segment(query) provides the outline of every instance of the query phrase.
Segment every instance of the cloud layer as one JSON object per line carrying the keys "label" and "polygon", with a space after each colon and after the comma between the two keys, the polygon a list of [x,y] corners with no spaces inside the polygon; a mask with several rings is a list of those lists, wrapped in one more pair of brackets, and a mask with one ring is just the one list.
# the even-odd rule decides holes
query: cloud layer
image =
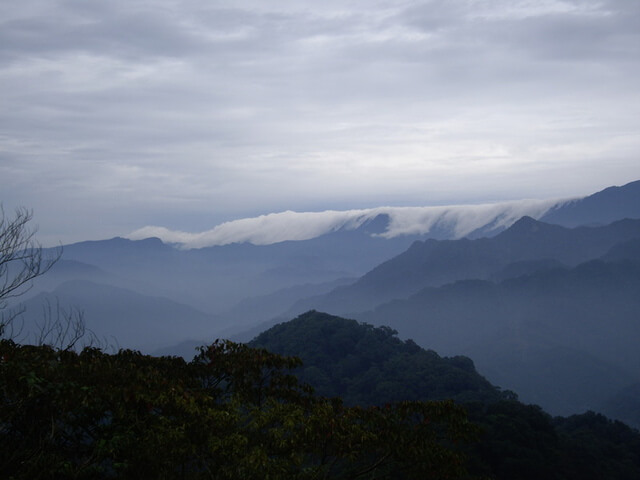
{"label": "cloud layer", "polygon": [[353,230],[383,214],[389,218],[386,230],[378,235],[385,238],[391,238],[402,235],[428,235],[438,228],[440,236],[445,230],[451,238],[460,238],[489,225],[496,229],[507,228],[524,215],[538,219],[551,208],[567,200],[525,200],[498,204],[446,206],[438,207],[383,207],[368,209],[342,211],[300,212],[288,211],[232,221],[223,223],[210,230],[199,233],[192,233],[170,230],[164,227],[148,226],[137,230],[126,236],[134,241],[154,237],[160,238],[163,242],[177,244],[186,249],[225,245],[233,243],[250,243],[256,245],[266,245],[286,241],[298,241],[311,239],[343,229]]}
{"label": "cloud layer", "polygon": [[320,2],[298,1],[137,0],[98,2],[79,0],[25,0],[0,4],[0,154],[0,200],[8,207],[23,205],[34,208],[43,235],[54,242],[120,234],[146,224],[169,225],[172,229],[197,230],[218,222],[286,210],[360,209],[378,205],[436,205],[581,195],[637,179],[640,144],[640,2],[624,0],[565,0],[469,2],[465,0]]}

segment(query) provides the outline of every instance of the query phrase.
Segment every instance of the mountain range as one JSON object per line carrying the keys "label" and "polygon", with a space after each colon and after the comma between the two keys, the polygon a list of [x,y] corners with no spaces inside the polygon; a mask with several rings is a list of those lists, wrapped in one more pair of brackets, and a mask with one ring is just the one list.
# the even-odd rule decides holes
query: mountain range
{"label": "mountain range", "polygon": [[[64,245],[62,260],[29,291],[26,325],[35,325],[44,300],[83,310],[90,328],[103,336],[117,336],[118,346],[188,355],[195,345],[209,342],[214,337],[250,338],[271,325],[311,309],[320,310],[394,328],[402,338],[412,337],[419,345],[447,355],[469,355],[491,382],[518,392],[525,401],[538,402],[556,414],[615,405],[628,405],[638,379],[638,357],[632,347],[639,334],[633,319],[638,318],[640,234],[640,180],[578,199],[516,202],[479,206],[392,208],[308,214],[289,212],[224,224],[199,237],[180,235],[143,239],[121,238]],[[544,390],[543,385],[561,385]]]}
{"label": "mountain range", "polygon": [[[496,235],[526,215],[543,220],[554,216],[566,223],[574,222],[568,212],[573,212],[591,226],[604,219],[640,218],[640,180],[621,187],[613,187],[587,197],[565,201],[525,201],[479,206],[385,208],[345,212],[320,212],[316,214],[275,214],[259,219],[238,220],[257,238],[286,239],[275,243],[254,244],[247,241],[188,249],[188,244],[165,243],[156,237],[137,240],[118,238],[65,245],[62,261],[35,285],[32,293],[48,291],[70,279],[87,279],[94,282],[132,290],[144,295],[165,297],[206,313],[227,316],[229,326],[239,328],[268,319],[286,311],[297,300],[317,294],[324,294],[332,282],[346,283],[354,281],[387,260],[403,252],[415,242],[430,239],[455,239],[467,232],[472,239],[484,234]],[[233,227],[229,222],[211,230],[219,231]],[[585,205],[595,212],[591,218],[585,218]],[[237,240],[228,230],[224,238],[229,241]],[[298,299],[290,289],[299,289]],[[301,236],[309,239],[294,240]],[[297,288],[305,284],[304,291]]]}
{"label": "mountain range", "polygon": [[497,283],[485,280],[464,280],[438,287],[428,287],[406,299],[395,300],[376,307],[373,311],[356,314],[355,318],[376,325],[387,325],[399,331],[401,335],[444,354],[462,354],[472,357],[480,371],[495,384],[518,392],[523,400],[539,404],[556,415],[598,408],[621,389],[640,381],[640,355],[636,347],[640,334],[640,264],[633,262],[611,263],[595,259],[572,268],[552,268]]}
{"label": "mountain range", "polygon": [[537,221],[529,217],[523,217],[506,230],[494,237],[474,239],[416,241],[404,252],[384,262],[368,272],[352,284],[334,289],[326,295],[299,302],[294,308],[303,311],[313,308],[344,314],[366,310],[392,299],[405,298],[427,286],[438,286],[464,279],[490,279],[521,275],[556,266],[574,266],[582,262],[605,255],[614,247],[621,253],[627,242],[640,238],[640,220],[624,219],[605,226],[567,228]]}

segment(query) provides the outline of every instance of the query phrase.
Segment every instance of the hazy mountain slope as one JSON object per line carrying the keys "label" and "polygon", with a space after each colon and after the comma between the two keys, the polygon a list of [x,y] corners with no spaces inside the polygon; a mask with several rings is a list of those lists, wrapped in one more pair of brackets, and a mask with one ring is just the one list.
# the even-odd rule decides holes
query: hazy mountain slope
{"label": "hazy mountain slope", "polygon": [[636,238],[628,241],[617,244],[611,248],[607,254],[602,257],[603,260],[610,261],[629,260],[638,262],[640,259],[640,238]]}
{"label": "hazy mountain slope", "polygon": [[507,279],[519,277],[525,275],[529,275],[540,271],[558,268],[563,268],[567,266],[556,259],[540,258],[542,259],[527,260],[517,261],[509,264],[496,272],[492,273],[489,278],[490,280],[499,282]]}
{"label": "hazy mountain slope", "polygon": [[[304,284],[329,282],[346,277],[357,277],[382,261],[403,251],[413,240],[410,236],[387,240],[380,237],[372,237],[369,233],[379,228],[376,221],[361,225],[361,229],[339,232],[302,242],[284,242],[271,245],[234,244],[190,250],[183,250],[164,244],[158,238],[135,241],[119,238],[109,240],[86,242],[65,246],[63,256],[65,260],[79,261],[94,265],[113,275],[115,284],[145,294],[163,296],[208,312],[222,312],[230,309],[245,298],[268,295],[282,289]],[[284,310],[291,304],[287,299],[280,310]]]}
{"label": "hazy mountain slope", "polygon": [[540,221],[571,227],[582,225],[604,225],[623,218],[640,218],[640,180],[618,187],[610,187],[587,197],[571,201],[552,208],[540,217]]}
{"label": "hazy mountain slope", "polygon": [[428,287],[406,300],[396,300],[380,306],[371,312],[357,315],[357,319],[377,325],[389,325],[399,331],[401,336],[412,338],[421,345],[445,354],[468,354],[492,382],[520,393],[525,401],[535,401],[554,413],[568,413],[597,407],[612,393],[631,381],[640,379],[640,350],[636,347],[640,334],[640,264],[630,261],[615,263],[591,261],[570,269],[550,269],[498,283],[480,280],[466,280],[436,288]]}
{"label": "hazy mountain slope", "polygon": [[368,309],[395,298],[405,298],[427,286],[437,286],[463,279],[487,279],[504,273],[507,266],[519,262],[543,261],[571,265],[604,255],[614,245],[636,238],[640,238],[640,220],[622,220],[604,227],[580,227],[571,229],[539,222],[529,217],[523,217],[507,230],[492,238],[449,240],[444,241],[430,240],[415,243],[405,252],[377,266],[351,285],[337,288],[326,295],[304,300],[295,305],[294,310],[300,311],[309,308],[319,309],[338,314],[347,314]]}
{"label": "hazy mountain slope", "polygon": [[166,345],[193,338],[215,339],[220,328],[219,319],[165,298],[142,295],[126,289],[85,281],[71,281],[58,286],[52,293],[41,293],[25,302],[27,310],[25,314],[25,334],[29,331],[37,331],[43,320],[43,306],[59,304],[64,310],[72,307],[83,312],[87,327],[97,335],[100,339],[104,338],[108,343],[127,348],[134,348],[149,352]]}
{"label": "hazy mountain slope", "polygon": [[279,290],[270,294],[261,296],[247,298],[238,303],[235,307],[221,314],[225,321],[233,321],[233,325],[232,329],[228,331],[230,334],[237,333],[242,329],[237,328],[243,325],[250,325],[268,318],[275,317],[283,313],[286,308],[301,298],[325,294],[337,287],[349,284],[356,280],[353,278],[342,278],[334,281],[317,284],[304,284]]}
{"label": "hazy mountain slope", "polygon": [[90,281],[100,283],[114,283],[119,281],[115,277],[97,266],[79,261],[60,258],[46,274],[36,278],[32,285],[32,287],[22,299],[26,299],[39,293],[53,290],[63,283],[73,280],[77,280]]}
{"label": "hazy mountain slope", "polygon": [[[108,284],[133,290],[145,295],[161,296],[207,311],[212,297],[217,298],[217,293],[232,277],[234,270],[229,268],[229,264],[222,262],[208,262],[152,238],[138,241],[133,241],[121,238],[114,238],[108,240],[83,242],[64,246],[63,259],[79,261],[95,265],[111,275],[112,281]],[[243,274],[242,265],[238,263],[237,274]],[[222,290],[219,296],[224,296]]]}
{"label": "hazy mountain slope", "polygon": [[616,418],[640,430],[640,382],[626,386],[612,395],[597,409],[611,418]]}
{"label": "hazy mountain slope", "polygon": [[[259,297],[251,297],[241,302],[232,309],[223,313],[218,317],[225,326],[218,333],[219,338],[227,338],[238,342],[247,343],[263,331],[278,323],[285,322],[286,318],[278,316],[286,306],[301,297],[313,293],[325,292],[343,283],[348,282],[347,278],[324,284],[307,284],[276,291],[272,294]],[[154,355],[177,355],[189,360],[193,357],[197,347],[211,343],[212,338],[201,338],[178,343],[155,351]]]}

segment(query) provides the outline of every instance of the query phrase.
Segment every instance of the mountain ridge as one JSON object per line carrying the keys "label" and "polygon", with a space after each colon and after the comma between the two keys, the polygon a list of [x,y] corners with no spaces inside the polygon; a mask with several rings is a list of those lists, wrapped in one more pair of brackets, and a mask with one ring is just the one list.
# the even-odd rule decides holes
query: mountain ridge
{"label": "mountain ridge", "polygon": [[351,317],[375,325],[387,325],[399,331],[400,336],[413,338],[419,345],[434,349],[444,355],[456,354],[467,355],[474,359],[478,368],[491,382],[516,391],[526,401],[537,403],[555,414],[564,414],[598,408],[608,397],[628,384],[639,381],[640,358],[636,343],[640,330],[636,320],[640,314],[640,263],[632,260],[609,262],[597,258],[572,267],[554,267],[497,282],[486,280],[464,280],[438,287],[427,287],[406,299],[396,299]]}
{"label": "mountain ridge", "polygon": [[572,266],[604,255],[617,244],[640,238],[640,220],[624,219],[606,226],[569,228],[544,223],[528,217],[523,217],[506,230],[493,237],[476,239],[442,240],[429,239],[415,242],[404,252],[378,265],[350,285],[339,287],[323,296],[299,301],[289,313],[295,314],[312,308],[337,314],[347,315],[370,309],[376,305],[397,298],[405,298],[425,287],[442,285],[462,279],[489,279],[503,271],[512,263],[544,260]]}
{"label": "mountain ridge", "polygon": [[181,339],[198,338],[206,338],[215,335],[221,328],[219,318],[197,310],[190,306],[157,296],[144,295],[129,289],[82,279],[63,282],[52,291],[39,293],[24,302],[25,312],[20,319],[27,339],[39,330],[38,326],[43,322],[42,314],[43,306],[53,306],[51,322],[56,320],[56,309],[60,307],[64,311],[75,310],[81,312],[86,328],[97,336],[98,340],[106,339],[107,344],[114,343],[119,346],[144,350],[153,350],[172,344]]}

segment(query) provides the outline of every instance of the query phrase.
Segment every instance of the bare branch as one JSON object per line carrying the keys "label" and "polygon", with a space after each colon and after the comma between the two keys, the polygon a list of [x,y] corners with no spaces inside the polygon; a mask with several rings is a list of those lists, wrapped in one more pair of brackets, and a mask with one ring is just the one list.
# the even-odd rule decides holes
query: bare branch
{"label": "bare branch", "polygon": [[33,280],[50,270],[62,255],[62,247],[53,251],[51,255],[46,256],[41,245],[35,239],[36,229],[28,226],[33,216],[32,212],[24,208],[17,208],[12,219],[6,216],[4,210],[0,204],[0,336],[15,338],[21,334],[16,332],[16,320],[22,312],[19,306],[17,311],[1,312],[9,306],[8,300],[23,295],[31,288]]}
{"label": "bare branch", "polygon": [[24,332],[24,306],[8,309],[10,299],[22,296],[31,288],[33,280],[49,271],[62,256],[62,247],[50,250],[49,256],[35,238],[36,229],[28,226],[33,217],[32,211],[19,207],[12,218],[6,216],[4,210],[0,204],[0,337],[40,345],[49,345],[60,350],[70,350],[83,347],[110,348],[115,349],[113,342],[109,342],[105,339],[100,340],[91,330],[87,329],[83,311],[74,308],[62,309],[57,299],[54,306],[49,300],[44,303],[42,320],[36,324],[37,329]]}
{"label": "bare branch", "polygon": [[84,317],[84,312],[72,307],[65,309],[61,307],[57,299],[54,306],[50,301],[46,300],[43,306],[43,320],[37,324],[37,332],[34,334],[33,343],[37,345],[48,345],[61,350],[72,350],[77,347],[81,348],[92,347],[102,348],[107,346],[107,342],[99,339],[96,334],[86,327],[86,323]]}
{"label": "bare branch", "polygon": [[33,215],[31,211],[23,208],[16,209],[14,218],[8,218],[5,214],[4,209],[0,205],[0,311],[7,307],[7,300],[24,294],[31,286],[32,280],[46,273],[60,258],[62,254],[62,248],[57,248],[50,257],[46,257],[41,246],[34,238],[37,229],[28,227],[28,223],[32,220]]}
{"label": "bare branch", "polygon": [[0,313],[0,338],[4,338],[16,340],[21,337],[24,327],[24,322],[21,317],[27,309],[23,305],[19,305],[18,307],[1,312]]}

